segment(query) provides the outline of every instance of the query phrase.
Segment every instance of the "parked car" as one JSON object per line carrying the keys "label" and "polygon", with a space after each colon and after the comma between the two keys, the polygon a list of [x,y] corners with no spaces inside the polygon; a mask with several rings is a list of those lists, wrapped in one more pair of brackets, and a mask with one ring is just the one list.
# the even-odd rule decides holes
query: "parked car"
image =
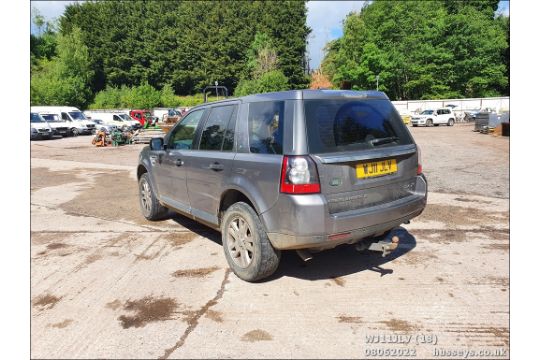
{"label": "parked car", "polygon": [[31,106],[31,111],[40,113],[55,114],[59,116],[61,120],[69,124],[70,127],[71,135],[76,136],[83,134],[89,135],[94,133],[95,128],[95,124],[91,121],[86,119],[86,117],[79,109],[75,107],[65,106]]}
{"label": "parked car", "polygon": [[396,227],[419,215],[426,205],[427,183],[422,171],[419,149],[388,97],[384,93],[373,91],[299,90],[255,95],[203,104],[195,107],[178,122],[164,138],[154,138],[140,153],[137,171],[140,207],[143,215],[150,220],[159,220],[171,209],[221,231],[224,253],[230,267],[237,276],[247,281],[254,281],[270,276],[277,268],[282,250],[296,250],[304,260],[309,252],[333,248],[341,244],[356,244],[363,248],[382,251],[384,255],[397,247]]}
{"label": "parked car", "polygon": [[40,114],[53,130],[53,136],[56,135],[64,137],[73,135],[70,129],[70,124],[60,119],[59,115],[55,114],[45,113],[40,113]]}
{"label": "parked car", "polygon": [[99,119],[92,119],[96,124],[96,130],[101,130],[105,132],[108,135],[113,134],[111,133],[118,129],[119,128],[115,125],[111,125],[104,122],[103,120]]}
{"label": "parked car", "polygon": [[131,118],[139,122],[141,126],[143,126],[144,127],[146,123],[151,123],[153,122],[153,118],[151,113],[147,110],[131,110],[129,114]]}
{"label": "parked car", "polygon": [[464,121],[468,122],[475,121],[477,116],[481,111],[481,109],[471,109],[469,110],[465,110],[464,113]]}
{"label": "parked car", "polygon": [[408,110],[400,110],[399,113],[404,123],[404,124],[408,125],[410,123],[412,116],[410,111]]}
{"label": "parked car", "polygon": [[53,136],[53,131],[51,127],[45,120],[42,116],[37,113],[32,113],[31,111],[30,116],[30,140],[37,139],[49,139]]}
{"label": "parked car", "polygon": [[124,130],[132,129],[133,130],[138,129],[142,127],[138,121],[132,119],[128,114],[118,111],[92,110],[88,110],[83,113],[89,117],[93,120],[98,119],[102,120],[106,124],[113,125]]}
{"label": "parked car", "polygon": [[453,126],[456,118],[454,113],[452,109],[448,108],[440,108],[436,110],[424,110],[418,115],[413,116],[411,120],[412,126],[415,127],[420,125],[427,126],[439,126],[440,124],[444,124],[448,126]]}

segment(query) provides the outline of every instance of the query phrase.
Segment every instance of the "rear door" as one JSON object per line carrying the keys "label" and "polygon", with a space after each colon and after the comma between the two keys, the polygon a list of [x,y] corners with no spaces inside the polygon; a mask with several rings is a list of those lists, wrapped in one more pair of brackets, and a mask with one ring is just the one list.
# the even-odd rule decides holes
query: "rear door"
{"label": "rear door", "polygon": [[331,100],[305,100],[305,118],[307,130],[309,151],[317,164],[321,185],[321,191],[326,198],[330,213],[337,213],[361,209],[393,201],[408,196],[413,191],[417,173],[417,162],[416,147],[408,130],[390,101],[381,99],[333,99]]}
{"label": "rear door", "polygon": [[446,124],[448,120],[449,116],[449,111],[448,111],[445,109],[438,109],[437,111],[437,115],[434,120],[434,123],[441,124]]}
{"label": "rear door", "polygon": [[187,186],[193,215],[213,224],[218,224],[218,211],[220,198],[225,180],[230,174],[235,154],[234,149],[234,134],[238,108],[238,103],[230,103],[230,104],[215,106],[211,108],[201,129],[198,150],[191,151],[185,160],[188,174]]}

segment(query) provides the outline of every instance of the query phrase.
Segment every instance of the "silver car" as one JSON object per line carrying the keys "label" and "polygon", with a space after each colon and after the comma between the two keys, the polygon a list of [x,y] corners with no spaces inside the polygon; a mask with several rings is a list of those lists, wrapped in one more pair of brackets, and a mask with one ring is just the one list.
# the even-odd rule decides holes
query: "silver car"
{"label": "silver car", "polygon": [[171,209],[220,231],[226,258],[235,275],[247,281],[255,281],[270,276],[278,267],[281,250],[296,250],[305,259],[309,253],[336,247],[341,244],[356,244],[361,248],[381,251],[384,255],[396,248],[399,241],[395,228],[420,214],[426,205],[427,183],[422,171],[419,149],[395,108],[384,93],[372,91],[299,90],[255,95],[204,104],[194,108],[163,138],[155,138],[140,152],[138,171],[141,213],[149,220],[162,219]]}
{"label": "silver car", "polygon": [[92,121],[96,124],[95,126],[96,130],[100,130],[105,132],[108,135],[112,134],[112,133],[118,129],[119,128],[115,125],[106,124],[103,120],[97,119],[93,119],[90,121]]}

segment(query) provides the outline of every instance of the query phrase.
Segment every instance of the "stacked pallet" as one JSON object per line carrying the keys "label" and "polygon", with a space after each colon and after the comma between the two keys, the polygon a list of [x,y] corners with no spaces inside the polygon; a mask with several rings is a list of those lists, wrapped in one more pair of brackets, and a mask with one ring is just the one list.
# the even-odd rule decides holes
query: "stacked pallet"
{"label": "stacked pallet", "polygon": [[151,139],[154,138],[160,137],[164,137],[166,133],[161,129],[159,128],[155,128],[157,129],[140,129],[134,132],[132,139],[133,144],[134,143],[142,143],[146,144],[150,143]]}

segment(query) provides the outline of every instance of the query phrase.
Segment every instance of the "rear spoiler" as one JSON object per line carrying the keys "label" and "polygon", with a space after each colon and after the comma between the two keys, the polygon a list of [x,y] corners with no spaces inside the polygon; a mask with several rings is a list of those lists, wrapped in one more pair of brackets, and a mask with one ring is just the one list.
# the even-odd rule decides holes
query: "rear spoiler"
{"label": "rear spoiler", "polygon": [[377,158],[384,158],[407,155],[416,153],[417,149],[416,144],[409,144],[407,145],[401,145],[389,148],[376,149],[370,150],[364,150],[357,152],[350,153],[352,152],[333,153],[326,155],[313,155],[318,159],[325,164],[339,163],[352,162]]}

